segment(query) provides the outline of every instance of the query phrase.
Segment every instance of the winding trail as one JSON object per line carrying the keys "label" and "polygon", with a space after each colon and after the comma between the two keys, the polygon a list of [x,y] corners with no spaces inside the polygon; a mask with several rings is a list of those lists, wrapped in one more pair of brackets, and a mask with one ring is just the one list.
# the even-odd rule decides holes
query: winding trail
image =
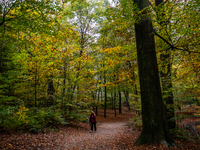
{"label": "winding trail", "polygon": [[[90,133],[90,127],[88,123],[74,123],[69,126],[60,126],[59,133],[57,130],[53,130],[46,133],[40,133],[36,134],[28,133],[21,133],[17,132],[15,133],[11,133],[7,132],[3,133],[0,132],[0,149],[5,150],[147,150],[145,149],[152,150],[168,150],[167,148],[162,146],[155,143],[140,145],[135,144],[134,141],[139,137],[140,133],[136,128],[130,129],[127,126],[128,120],[136,115],[133,112],[127,111],[124,108],[121,115],[118,112],[116,117],[111,109],[107,111],[107,116],[105,119],[103,116],[103,110],[99,110],[97,117],[97,133]],[[199,144],[189,141],[185,141],[177,139],[176,142],[178,144],[184,149],[199,150],[200,148]],[[173,149],[178,149],[174,147]]]}
{"label": "winding trail", "polygon": [[34,150],[92,150],[99,149],[97,150],[114,149],[124,149],[127,145],[125,141],[129,138],[133,141],[133,137],[132,131],[129,131],[127,124],[129,119],[136,115],[132,112],[127,112],[126,113],[124,109],[122,114],[117,113],[116,118],[113,109],[108,109],[106,119],[104,116],[103,109],[98,109],[97,122],[98,120],[97,127],[97,132],[90,133],[90,127],[88,123],[76,123],[74,122],[68,126],[60,126],[60,131],[54,130],[44,133],[33,134],[31,133],[10,133],[4,132],[6,133],[0,133],[0,149],[9,150],[19,150],[23,149]]}
{"label": "winding trail", "polygon": [[[76,134],[70,136],[66,138],[66,144],[65,149],[78,149],[82,150],[89,149],[110,149],[112,146],[112,149],[115,148],[116,140],[120,138],[123,134],[128,131],[128,128],[124,125],[126,125],[126,122],[113,122],[111,123],[100,123],[97,127],[97,132],[90,133],[89,131],[84,131],[80,133],[80,132]],[[117,147],[116,148],[117,150]]]}
{"label": "winding trail", "polygon": [[111,149],[126,149],[125,147],[123,148],[124,141],[123,137],[133,137],[132,130],[131,132],[127,125],[129,119],[135,116],[136,115],[132,112],[125,113],[119,114],[115,117],[113,110],[108,110],[107,112],[107,116],[105,119],[103,115],[103,110],[98,111],[97,119],[98,123],[97,124],[97,131],[95,132],[90,133],[90,126],[87,124],[83,124],[83,127],[81,128],[76,132],[71,132],[65,139],[66,142],[64,147],[62,147],[66,150],[78,150],[76,149],[82,150],[86,150],[86,149],[90,150],[94,150],[96,149],[100,150]]}

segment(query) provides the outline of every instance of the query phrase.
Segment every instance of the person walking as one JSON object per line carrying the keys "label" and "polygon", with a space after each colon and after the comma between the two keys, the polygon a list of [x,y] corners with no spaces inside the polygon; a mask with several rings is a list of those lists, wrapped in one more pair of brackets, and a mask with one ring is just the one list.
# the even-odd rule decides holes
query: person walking
{"label": "person walking", "polygon": [[89,123],[91,125],[91,129],[90,132],[93,132],[93,127],[94,125],[94,130],[96,133],[96,125],[97,121],[96,120],[96,116],[94,112],[92,111],[90,116]]}

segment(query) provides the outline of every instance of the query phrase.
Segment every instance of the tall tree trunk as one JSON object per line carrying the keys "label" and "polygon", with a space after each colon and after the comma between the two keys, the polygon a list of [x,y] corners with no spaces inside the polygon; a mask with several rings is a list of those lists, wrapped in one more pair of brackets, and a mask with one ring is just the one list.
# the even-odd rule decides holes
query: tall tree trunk
{"label": "tall tree trunk", "polygon": [[118,88],[119,101],[119,113],[122,113],[121,104],[121,94],[120,87],[118,87],[119,89]]}
{"label": "tall tree trunk", "polygon": [[135,97],[135,101],[138,102],[138,95],[137,84],[133,85],[135,86],[134,91]]}
{"label": "tall tree trunk", "polygon": [[111,97],[112,105],[112,109],[114,109],[114,94],[115,93],[111,92]]}
{"label": "tall tree trunk", "polygon": [[[104,110],[104,118],[106,118],[106,112],[107,98],[107,87],[106,86],[104,87],[105,89],[104,93],[105,91],[104,95],[105,93],[105,97]],[[105,71],[104,72],[104,84],[106,84],[106,80]]]}
{"label": "tall tree trunk", "polygon": [[135,91],[135,95],[138,95],[137,84],[133,85],[135,86],[134,91]]}
{"label": "tall tree trunk", "polygon": [[96,115],[98,114],[97,111],[98,113],[98,108],[100,100],[100,93],[101,89],[99,87],[98,92],[98,96],[96,109]]}
{"label": "tall tree trunk", "polygon": [[47,88],[47,92],[48,96],[47,103],[47,107],[51,106],[52,104],[53,106],[53,97],[55,90],[53,84],[52,76],[48,79]]}
{"label": "tall tree trunk", "polygon": [[116,91],[114,91],[114,105],[115,117],[116,115]]}
{"label": "tall tree trunk", "polygon": [[35,69],[35,106],[34,107],[38,106],[37,105],[37,90],[38,80],[37,76],[38,78],[38,72],[37,61],[34,63],[36,64]]}
{"label": "tall tree trunk", "polygon": [[35,94],[34,92],[35,96],[35,106],[34,107],[38,106],[37,105],[37,63],[36,61],[36,65],[35,78]]}
{"label": "tall tree trunk", "polygon": [[143,9],[149,6],[149,0],[133,0],[138,5],[139,9],[143,11],[141,18],[138,23],[135,24],[136,40],[137,50],[138,64],[140,84],[141,95],[142,111],[142,118],[143,126],[141,136],[135,141],[139,144],[144,144],[148,143],[155,142],[162,144],[168,147],[176,146],[173,140],[170,135],[167,124],[166,114],[163,103],[160,84],[158,72],[158,68],[155,48],[155,44],[153,28],[151,19],[148,14],[147,10],[143,10]]}
{"label": "tall tree trunk", "polygon": [[105,85],[105,96],[104,109],[104,118],[106,118],[106,111],[107,99],[107,89]]}
{"label": "tall tree trunk", "polygon": [[129,94],[128,90],[126,91],[124,91],[124,95],[126,100],[126,104],[129,110],[130,110],[129,99]]}
{"label": "tall tree trunk", "polygon": [[64,58],[63,63],[64,63],[63,74],[63,86],[62,95],[61,104],[61,108],[62,108],[66,107],[64,105],[63,107],[65,94],[66,86],[65,88],[66,84],[66,66],[67,68],[66,63],[66,58]]}

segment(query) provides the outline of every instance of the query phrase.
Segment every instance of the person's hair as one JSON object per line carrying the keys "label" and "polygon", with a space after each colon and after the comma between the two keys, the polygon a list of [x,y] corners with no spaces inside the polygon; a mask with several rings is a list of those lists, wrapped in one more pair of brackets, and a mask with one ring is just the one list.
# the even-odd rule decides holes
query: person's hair
{"label": "person's hair", "polygon": [[92,110],[91,115],[94,114],[95,116],[94,110],[93,112]]}

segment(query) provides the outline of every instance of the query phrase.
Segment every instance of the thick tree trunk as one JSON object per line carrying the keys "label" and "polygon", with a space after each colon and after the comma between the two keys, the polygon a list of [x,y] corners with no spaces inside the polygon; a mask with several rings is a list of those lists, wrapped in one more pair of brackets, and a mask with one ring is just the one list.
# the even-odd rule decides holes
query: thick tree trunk
{"label": "thick tree trunk", "polygon": [[[137,49],[138,63],[139,72],[140,86],[141,93],[142,111],[142,116],[143,128],[140,137],[135,141],[139,144],[144,144],[148,143],[155,142],[165,145],[168,147],[175,146],[174,142],[170,135],[167,124],[166,114],[163,103],[160,84],[158,72],[158,68],[155,48],[155,44],[153,28],[151,18],[148,16],[146,11],[143,11],[143,15],[138,23],[135,24],[136,40]],[[139,9],[141,10],[149,5],[149,0],[134,0],[134,2],[138,4]]]}

